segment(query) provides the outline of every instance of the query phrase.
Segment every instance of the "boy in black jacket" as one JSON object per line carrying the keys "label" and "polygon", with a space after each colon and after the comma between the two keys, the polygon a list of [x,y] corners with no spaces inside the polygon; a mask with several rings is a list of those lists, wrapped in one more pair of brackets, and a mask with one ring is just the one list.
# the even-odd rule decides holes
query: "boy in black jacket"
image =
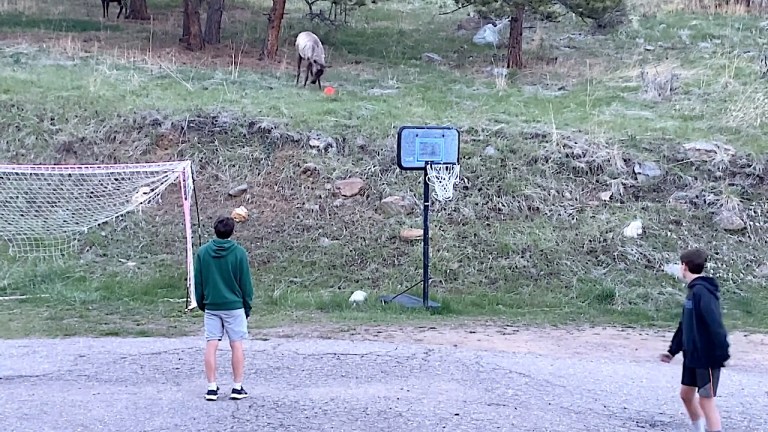
{"label": "boy in black jacket", "polygon": [[[714,278],[702,275],[707,261],[707,253],[699,249],[690,249],[681,254],[681,275],[687,283],[688,292],[685,301],[680,322],[667,352],[661,355],[661,361],[668,363],[679,353],[683,352],[682,384],[680,394],[696,432],[710,431],[721,432],[721,421],[719,412],[715,402],[721,369],[729,358],[729,344],[726,331],[722,319],[719,301],[719,286]],[[696,396],[697,391],[699,396],[698,402]],[[706,420],[706,430],[703,424]]]}

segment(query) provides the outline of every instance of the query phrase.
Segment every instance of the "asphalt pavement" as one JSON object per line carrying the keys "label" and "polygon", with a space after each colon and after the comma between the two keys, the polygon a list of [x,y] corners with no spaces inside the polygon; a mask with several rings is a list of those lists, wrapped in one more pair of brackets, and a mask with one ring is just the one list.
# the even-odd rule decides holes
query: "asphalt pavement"
{"label": "asphalt pavement", "polygon": [[[416,344],[296,338],[246,341],[247,370],[244,386],[251,396],[239,402],[227,399],[231,385],[229,350],[224,342],[219,358],[220,400],[213,402],[204,401],[203,343],[200,337],[176,338],[85,338],[50,340],[0,340],[0,431],[225,431],[386,431],[390,432],[443,431],[689,431],[678,395],[680,366],[618,358],[579,356],[552,356]],[[768,432],[768,374],[765,370],[733,368],[722,371],[719,402],[726,432]]]}

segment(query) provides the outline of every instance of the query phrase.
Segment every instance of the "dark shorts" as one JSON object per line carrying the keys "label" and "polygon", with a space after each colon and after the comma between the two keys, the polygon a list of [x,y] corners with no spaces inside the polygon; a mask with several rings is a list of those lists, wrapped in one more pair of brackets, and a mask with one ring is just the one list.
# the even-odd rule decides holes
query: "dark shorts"
{"label": "dark shorts", "polygon": [[683,366],[681,384],[684,386],[694,387],[698,389],[698,393],[700,397],[711,398],[716,397],[719,382],[720,372],[720,368],[704,368],[702,369]]}

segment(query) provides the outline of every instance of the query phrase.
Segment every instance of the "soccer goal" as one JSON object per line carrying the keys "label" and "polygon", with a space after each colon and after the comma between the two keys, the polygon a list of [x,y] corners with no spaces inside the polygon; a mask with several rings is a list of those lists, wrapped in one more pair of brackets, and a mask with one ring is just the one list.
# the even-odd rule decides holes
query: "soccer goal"
{"label": "soccer goal", "polygon": [[40,257],[53,259],[75,251],[83,235],[89,230],[129,212],[140,212],[144,207],[156,205],[161,201],[164,191],[175,182],[179,184],[186,242],[187,295],[186,310],[195,309],[193,254],[191,210],[191,198],[195,192],[190,160],[158,163],[107,165],[0,165],[0,235],[8,244],[8,254],[19,257]]}

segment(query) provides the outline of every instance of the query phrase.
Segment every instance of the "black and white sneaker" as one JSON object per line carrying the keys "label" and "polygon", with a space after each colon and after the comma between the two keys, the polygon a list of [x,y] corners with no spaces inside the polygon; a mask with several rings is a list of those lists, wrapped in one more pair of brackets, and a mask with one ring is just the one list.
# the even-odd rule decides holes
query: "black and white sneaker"
{"label": "black and white sneaker", "polygon": [[230,399],[238,400],[243,399],[249,396],[245,389],[241,387],[242,388],[238,389],[233,388],[230,395]]}
{"label": "black and white sneaker", "polygon": [[216,401],[218,397],[218,393],[219,387],[217,386],[216,390],[212,389],[208,389],[206,395],[205,394],[205,399],[209,401]]}

